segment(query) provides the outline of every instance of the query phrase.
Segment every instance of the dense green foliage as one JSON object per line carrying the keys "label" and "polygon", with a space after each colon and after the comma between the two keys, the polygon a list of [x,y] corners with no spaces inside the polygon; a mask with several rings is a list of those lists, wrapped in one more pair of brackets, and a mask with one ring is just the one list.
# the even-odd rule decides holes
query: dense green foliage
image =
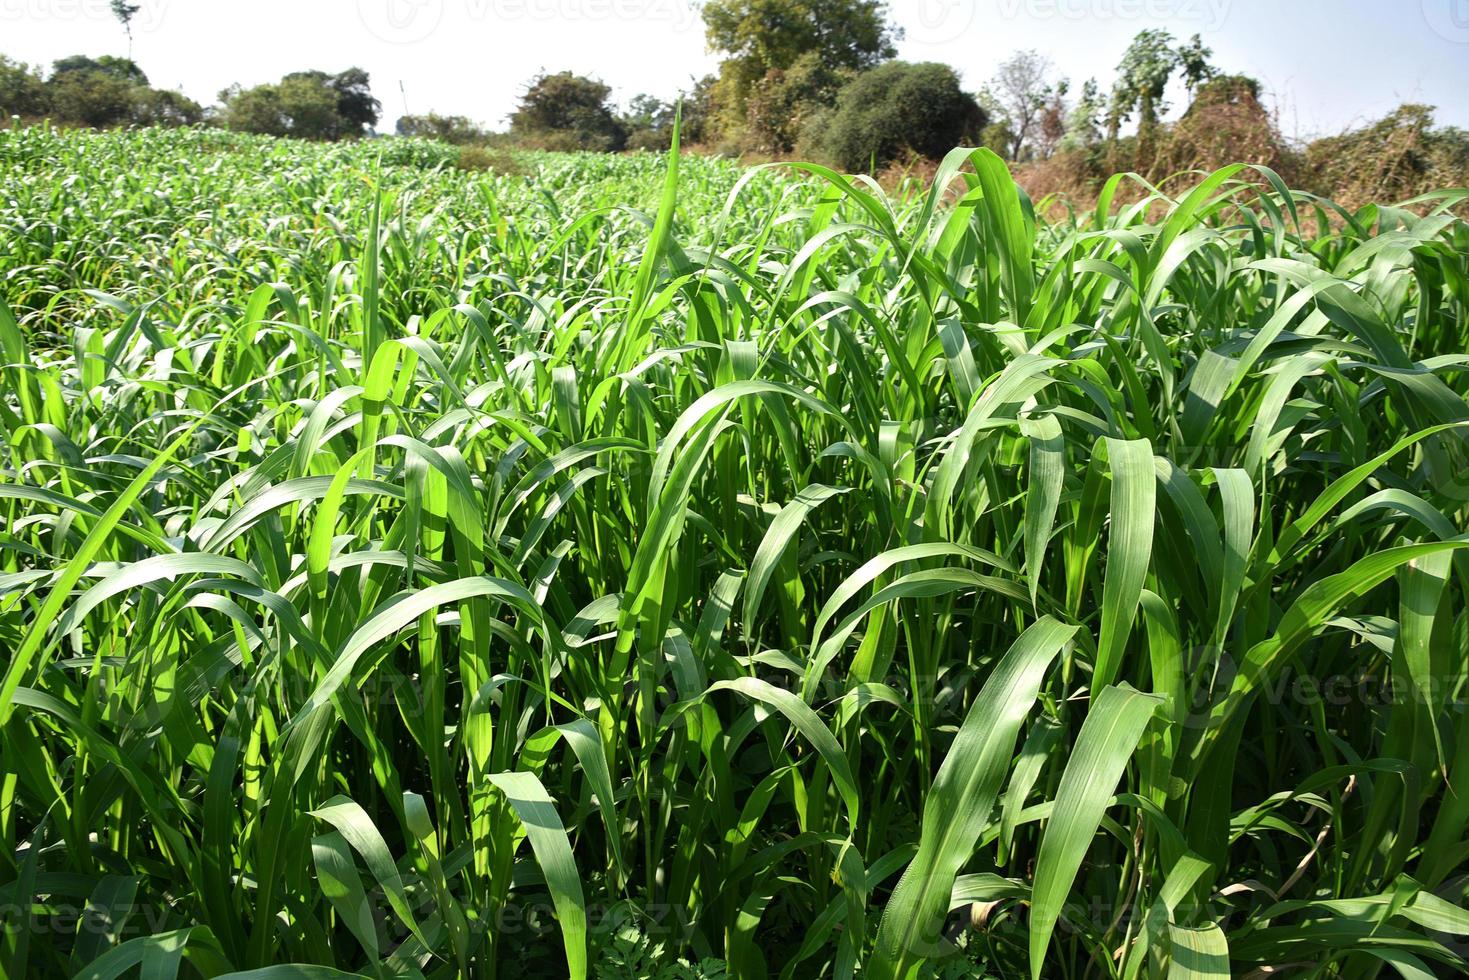
{"label": "dense green foliage", "polygon": [[821,131],[807,142],[819,147],[836,165],[852,172],[877,172],[884,166],[908,153],[938,160],[952,146],[972,143],[985,126],[986,115],[972,97],[962,91],[957,74],[947,66],[936,63],[907,63],[894,61],[861,74],[839,92],[834,111],[812,124]]}
{"label": "dense green foliage", "polygon": [[889,11],[883,0],[711,0],[700,7],[709,49],[722,54],[717,92],[725,128],[743,128],[748,105],[758,85],[772,73],[789,72],[807,60],[800,73],[809,76],[838,72],[853,73],[868,69],[894,56],[901,33],[888,19]]}
{"label": "dense green foliage", "polygon": [[816,52],[808,52],[787,69],[771,69],[752,86],[746,106],[741,143],[745,148],[763,153],[788,153],[801,144],[803,130],[818,134],[826,128],[827,110],[835,103],[837,96],[853,77],[851,72],[832,69],[824,65]]}
{"label": "dense green foliage", "polygon": [[655,976],[1227,976],[1270,968],[1305,977],[1427,976],[1461,970],[1469,813],[1469,488],[1468,227],[1443,211],[1466,192],[1351,214],[1230,166],[1175,200],[1152,194],[1060,225],[1042,225],[993,153],[955,151],[927,195],[898,199],[812,166],[797,180],[701,158],[527,155],[530,177],[453,170],[454,149],[413,139],[321,146],[212,132],[0,133],[0,343],[4,349],[0,502],[0,971],[9,976],[208,976],[298,962],[253,976]]}
{"label": "dense green foliage", "polygon": [[0,115],[33,118],[48,117],[63,122],[100,127],[135,124],[146,125],[187,125],[200,122],[204,116],[203,108],[177,91],[151,88],[146,74],[132,60],[110,56],[71,56],[54,61],[49,77],[43,76],[38,68],[13,61],[0,53]]}
{"label": "dense green foliage", "polygon": [[611,87],[599,81],[567,71],[552,74],[542,74],[531,81],[511,118],[510,133],[519,140],[561,151],[582,150],[602,152],[621,150],[626,143],[627,131],[610,102]]}
{"label": "dense green foliage", "polygon": [[48,100],[44,77],[38,68],[18,62],[0,53],[0,119],[7,119],[11,116],[21,116],[32,117],[39,116],[46,111]]}
{"label": "dense green foliage", "polygon": [[368,72],[354,67],[334,74],[318,70],[308,70],[289,73],[278,82],[244,88],[233,86],[220,92],[221,107],[218,120],[228,128],[239,132],[320,140],[335,140],[364,136],[378,121],[381,104],[372,94]]}

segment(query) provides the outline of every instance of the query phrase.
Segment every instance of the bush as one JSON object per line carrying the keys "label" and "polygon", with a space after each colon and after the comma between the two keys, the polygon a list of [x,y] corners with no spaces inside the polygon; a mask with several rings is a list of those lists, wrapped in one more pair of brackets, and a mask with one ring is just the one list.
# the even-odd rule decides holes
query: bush
{"label": "bush", "polygon": [[824,155],[846,169],[855,171],[871,167],[879,170],[908,152],[936,159],[955,146],[974,139],[984,128],[987,116],[975,100],[961,90],[958,77],[950,67],[935,63],[914,64],[894,61],[862,73],[839,91],[835,110],[828,121],[823,120],[824,133],[812,133],[809,141],[824,148]]}
{"label": "bush", "polygon": [[627,138],[625,148],[629,150],[660,151],[667,151],[671,145],[671,130],[664,130],[649,128],[633,130]]}
{"label": "bush", "polygon": [[483,142],[487,135],[475,122],[464,116],[445,116],[431,112],[425,115],[406,115],[398,118],[395,131],[401,136],[432,138],[447,143],[460,146]]}
{"label": "bush", "polygon": [[455,164],[458,169],[471,172],[491,171],[497,173],[511,175],[524,175],[529,172],[507,151],[484,146],[468,145],[459,148]]}
{"label": "bush", "polygon": [[1401,201],[1438,188],[1469,186],[1469,133],[1453,127],[1434,129],[1433,106],[1405,104],[1380,120],[1361,129],[1311,142],[1306,151],[1306,162],[1316,188],[1353,209],[1369,202]]}
{"label": "bush", "polygon": [[1153,176],[1161,177],[1187,169],[1214,170],[1233,162],[1260,164],[1279,169],[1284,152],[1284,143],[1269,113],[1259,102],[1259,82],[1242,74],[1214,77],[1200,86],[1192,103],[1181,119],[1167,131],[1152,167]]}

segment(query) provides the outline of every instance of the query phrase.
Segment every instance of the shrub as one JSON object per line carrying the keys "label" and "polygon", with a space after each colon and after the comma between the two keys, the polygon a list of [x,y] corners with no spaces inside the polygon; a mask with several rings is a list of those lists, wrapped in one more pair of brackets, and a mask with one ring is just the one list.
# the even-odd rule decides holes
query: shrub
{"label": "shrub", "polygon": [[1259,82],[1244,75],[1217,76],[1202,84],[1185,114],[1164,136],[1152,172],[1160,177],[1186,169],[1215,170],[1234,161],[1278,167],[1284,153],[1284,143],[1269,113],[1259,102]]}
{"label": "shrub", "polygon": [[671,130],[664,130],[649,128],[633,130],[627,137],[625,148],[629,150],[662,151],[668,150],[671,145]]}
{"label": "shrub", "polygon": [[468,145],[459,148],[454,164],[458,169],[471,172],[490,171],[503,174],[522,175],[528,172],[509,152],[484,146]]}
{"label": "shrub", "polygon": [[1306,149],[1306,162],[1313,184],[1343,204],[1354,208],[1373,201],[1400,201],[1435,188],[1469,185],[1469,133],[1453,127],[1434,129],[1433,106],[1404,104],[1380,120],[1360,129],[1312,142]]}
{"label": "shrub", "polygon": [[432,112],[425,115],[406,115],[398,118],[395,131],[402,136],[431,138],[454,145],[463,145],[482,142],[488,134],[472,120],[463,116],[445,116]]}
{"label": "shrub", "polygon": [[988,121],[977,102],[961,90],[957,74],[945,64],[891,62],[862,73],[840,90],[835,110],[818,142],[826,149],[825,155],[844,168],[855,171],[870,166],[879,169],[910,151],[934,159],[961,143],[974,140]]}

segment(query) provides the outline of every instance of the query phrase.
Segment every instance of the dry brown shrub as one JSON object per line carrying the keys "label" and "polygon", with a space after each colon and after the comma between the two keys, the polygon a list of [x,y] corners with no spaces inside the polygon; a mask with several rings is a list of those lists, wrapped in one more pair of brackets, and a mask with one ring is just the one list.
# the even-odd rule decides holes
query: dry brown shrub
{"label": "dry brown shrub", "polygon": [[1432,107],[1406,103],[1384,118],[1361,129],[1314,141],[1305,152],[1314,183],[1329,197],[1351,210],[1369,203],[1395,203],[1438,189],[1469,186],[1469,134],[1453,128],[1434,129]]}
{"label": "dry brown shrub", "polygon": [[1278,170],[1288,158],[1286,146],[1270,114],[1260,103],[1258,82],[1243,76],[1222,76],[1201,86],[1194,101],[1182,118],[1171,127],[1160,149],[1153,173],[1157,179],[1180,171],[1195,170],[1212,171],[1232,163],[1261,164]]}

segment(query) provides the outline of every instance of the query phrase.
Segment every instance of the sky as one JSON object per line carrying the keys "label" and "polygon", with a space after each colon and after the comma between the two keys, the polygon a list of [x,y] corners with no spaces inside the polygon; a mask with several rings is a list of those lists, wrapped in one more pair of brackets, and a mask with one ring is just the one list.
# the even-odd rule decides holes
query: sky
{"label": "sky", "polygon": [[[459,114],[500,129],[528,80],[536,74],[570,69],[606,81],[619,104],[642,92],[670,98],[695,77],[716,70],[718,57],[707,51],[697,5],[689,0],[131,0],[141,7],[133,22],[133,55],[155,86],[179,89],[207,105],[231,82],[253,86],[306,67],[334,71],[354,65],[367,69],[384,108],[383,130],[405,111]],[[890,0],[891,17],[904,31],[898,56],[909,61],[941,61],[955,67],[970,90],[981,87],[1001,60],[1017,49],[1036,48],[1075,84],[1095,76],[1106,90],[1129,39],[1143,28],[1165,27],[1182,40],[1199,32],[1220,68],[1259,78],[1287,136],[1305,138],[1329,134],[1379,117],[1404,100],[1438,105],[1438,122],[1469,128],[1469,0]],[[127,39],[105,0],[0,0],[0,54],[41,65],[70,54],[127,54]],[[1177,112],[1182,91],[1171,98]]]}

